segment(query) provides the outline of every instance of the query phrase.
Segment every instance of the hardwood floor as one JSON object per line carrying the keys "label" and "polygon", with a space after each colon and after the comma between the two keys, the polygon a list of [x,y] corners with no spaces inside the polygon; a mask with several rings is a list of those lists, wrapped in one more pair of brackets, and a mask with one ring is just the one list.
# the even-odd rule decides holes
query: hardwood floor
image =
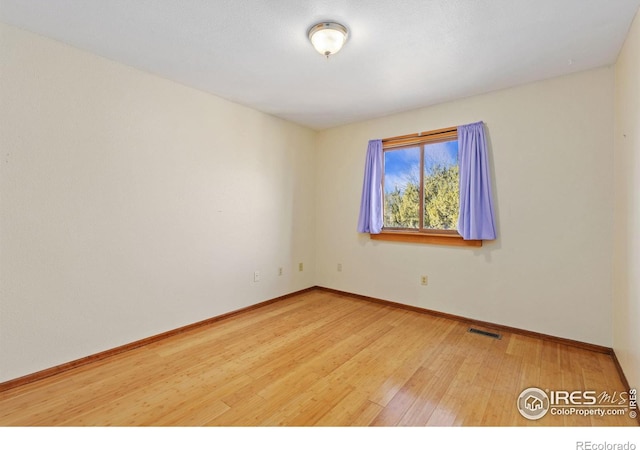
{"label": "hardwood floor", "polygon": [[0,425],[7,426],[444,426],[581,426],[638,425],[628,416],[547,415],[536,422],[523,418],[515,406],[521,390],[532,386],[553,390],[589,390],[621,393],[624,389],[611,356],[521,335],[504,333],[501,341],[469,333],[464,323],[321,291],[311,291],[200,328],[39,381],[0,393]]}

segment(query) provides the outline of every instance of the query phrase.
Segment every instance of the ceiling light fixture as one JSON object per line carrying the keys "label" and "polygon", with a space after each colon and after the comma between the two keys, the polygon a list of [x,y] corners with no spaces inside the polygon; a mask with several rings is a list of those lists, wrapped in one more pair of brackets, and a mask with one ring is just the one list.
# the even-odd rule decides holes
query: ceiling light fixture
{"label": "ceiling light fixture", "polygon": [[336,22],[322,22],[313,26],[309,29],[308,36],[309,39],[316,50],[327,58],[331,55],[337,53],[343,46],[346,42],[348,35],[348,31],[346,27]]}

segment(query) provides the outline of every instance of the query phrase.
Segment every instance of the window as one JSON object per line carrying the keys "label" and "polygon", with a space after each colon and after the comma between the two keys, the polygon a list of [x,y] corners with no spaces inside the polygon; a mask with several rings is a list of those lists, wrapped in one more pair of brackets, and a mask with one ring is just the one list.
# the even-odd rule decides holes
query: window
{"label": "window", "polygon": [[456,127],[385,139],[373,139],[368,142],[357,232],[370,234],[370,239],[468,246],[481,246],[484,240],[496,240],[496,232],[486,138],[483,121]]}
{"label": "window", "polygon": [[[459,209],[459,189],[458,148],[457,133],[455,129],[421,134],[410,139],[409,137],[393,138],[383,141],[383,230],[398,230],[448,234],[456,234]],[[408,140],[415,141],[407,144]]]}
{"label": "window", "polygon": [[383,196],[383,226],[381,235],[370,235],[374,239],[476,246],[481,245],[481,241],[463,241],[457,231],[459,208],[459,173],[457,127],[383,139],[383,172],[382,176]]}

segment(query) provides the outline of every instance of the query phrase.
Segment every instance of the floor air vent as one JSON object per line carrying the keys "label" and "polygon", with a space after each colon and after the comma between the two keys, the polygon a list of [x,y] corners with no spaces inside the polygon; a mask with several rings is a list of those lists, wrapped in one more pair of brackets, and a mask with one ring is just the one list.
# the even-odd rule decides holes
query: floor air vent
{"label": "floor air vent", "polygon": [[496,339],[501,339],[501,335],[496,333],[486,331],[474,328],[470,328],[469,327],[468,332],[485,336],[490,337]]}

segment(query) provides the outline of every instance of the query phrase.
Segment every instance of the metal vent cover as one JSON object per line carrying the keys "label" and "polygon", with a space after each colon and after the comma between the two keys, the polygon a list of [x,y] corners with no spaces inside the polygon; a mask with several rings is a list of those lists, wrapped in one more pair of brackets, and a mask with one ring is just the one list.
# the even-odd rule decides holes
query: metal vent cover
{"label": "metal vent cover", "polygon": [[471,328],[468,329],[468,332],[485,336],[500,340],[502,337],[500,334],[487,331],[471,327]]}

